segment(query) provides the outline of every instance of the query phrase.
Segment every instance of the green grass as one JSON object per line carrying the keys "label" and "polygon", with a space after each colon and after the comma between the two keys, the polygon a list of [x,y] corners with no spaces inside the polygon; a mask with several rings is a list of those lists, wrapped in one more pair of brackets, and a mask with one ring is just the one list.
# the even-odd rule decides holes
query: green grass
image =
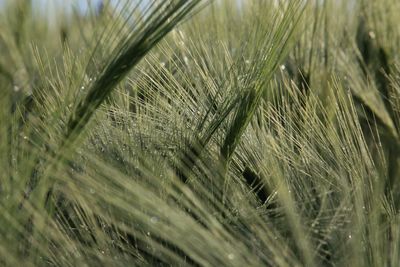
{"label": "green grass", "polygon": [[0,13],[0,204],[0,266],[361,266],[400,266],[400,184],[397,178],[400,173],[400,73],[398,52],[400,48],[399,3],[395,0],[349,2],[345,0],[245,1],[239,6],[230,0],[169,0],[153,1],[144,8],[136,6],[141,1],[119,1],[119,8],[106,4],[99,14],[92,10],[85,15],[76,10],[70,15],[54,9],[55,22],[37,14],[29,1],[7,1]]}

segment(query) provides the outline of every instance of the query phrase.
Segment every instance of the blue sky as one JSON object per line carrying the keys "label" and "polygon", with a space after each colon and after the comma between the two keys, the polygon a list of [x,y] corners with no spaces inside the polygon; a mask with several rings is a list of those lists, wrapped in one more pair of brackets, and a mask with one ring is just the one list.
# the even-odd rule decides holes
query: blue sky
{"label": "blue sky", "polygon": [[[51,17],[52,12],[51,12],[54,8],[58,7],[62,7],[63,10],[68,13],[72,11],[71,6],[74,6],[84,14],[88,9],[88,5],[93,5],[95,6],[104,0],[30,0],[35,4],[34,6],[42,13]],[[15,0],[0,0],[0,9],[2,5],[3,6],[5,2],[10,1],[17,1]],[[111,2],[115,4],[121,0],[110,0]],[[144,5],[152,0],[142,0]],[[243,0],[236,0],[239,5]]]}
{"label": "blue sky", "polygon": [[[96,4],[97,3],[101,2],[101,0],[32,0],[32,1],[38,9],[40,9],[45,12],[50,10],[47,9],[51,9],[58,6],[63,6],[63,8],[70,6],[65,3],[70,3],[76,6],[82,11],[86,11],[88,7],[88,3]],[[0,0],[0,7],[3,6],[6,1],[16,1],[14,0]]]}
{"label": "blue sky", "polygon": [[[43,8],[51,8],[63,6],[64,9],[69,7],[68,6],[70,5],[67,5],[65,0],[33,0],[31,1],[37,2],[38,7]],[[101,0],[68,0],[68,2],[75,6],[84,13],[88,8],[88,4],[97,4],[101,2]]]}

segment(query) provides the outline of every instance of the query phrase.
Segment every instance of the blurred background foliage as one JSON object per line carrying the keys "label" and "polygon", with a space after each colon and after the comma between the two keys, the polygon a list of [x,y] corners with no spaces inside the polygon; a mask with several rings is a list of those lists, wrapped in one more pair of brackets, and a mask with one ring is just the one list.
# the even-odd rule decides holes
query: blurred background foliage
{"label": "blurred background foliage", "polygon": [[400,266],[399,167],[400,88],[399,47],[400,29],[397,25],[400,3],[395,0],[368,1],[324,0],[285,0],[237,1],[230,0],[100,1],[92,5],[77,1],[69,3],[26,1],[3,1],[0,12],[0,239],[0,266]]}

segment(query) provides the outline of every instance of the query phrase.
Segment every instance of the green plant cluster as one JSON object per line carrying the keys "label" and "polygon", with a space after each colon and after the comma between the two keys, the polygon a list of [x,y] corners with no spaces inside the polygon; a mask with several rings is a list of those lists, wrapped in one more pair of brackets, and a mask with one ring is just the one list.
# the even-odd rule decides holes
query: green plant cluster
{"label": "green plant cluster", "polygon": [[66,13],[57,8],[48,16],[38,13],[33,2],[27,0],[5,1],[0,14],[0,266],[329,266],[400,266],[400,61],[399,0],[337,0],[262,0],[258,1],[202,0],[106,1],[83,14],[78,8]]}

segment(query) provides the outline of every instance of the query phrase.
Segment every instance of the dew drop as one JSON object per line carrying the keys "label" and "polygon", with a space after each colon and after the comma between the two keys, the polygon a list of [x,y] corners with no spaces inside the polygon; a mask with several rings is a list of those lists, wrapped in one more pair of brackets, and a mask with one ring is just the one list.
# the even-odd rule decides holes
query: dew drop
{"label": "dew drop", "polygon": [[188,64],[189,61],[187,57],[185,55],[184,58],[183,58],[185,63]]}
{"label": "dew drop", "polygon": [[160,220],[158,218],[154,216],[155,217],[151,217],[150,222],[151,220],[151,223],[155,224]]}
{"label": "dew drop", "polygon": [[371,32],[370,30],[368,34],[371,39],[375,39],[376,38],[376,34],[372,31]]}

